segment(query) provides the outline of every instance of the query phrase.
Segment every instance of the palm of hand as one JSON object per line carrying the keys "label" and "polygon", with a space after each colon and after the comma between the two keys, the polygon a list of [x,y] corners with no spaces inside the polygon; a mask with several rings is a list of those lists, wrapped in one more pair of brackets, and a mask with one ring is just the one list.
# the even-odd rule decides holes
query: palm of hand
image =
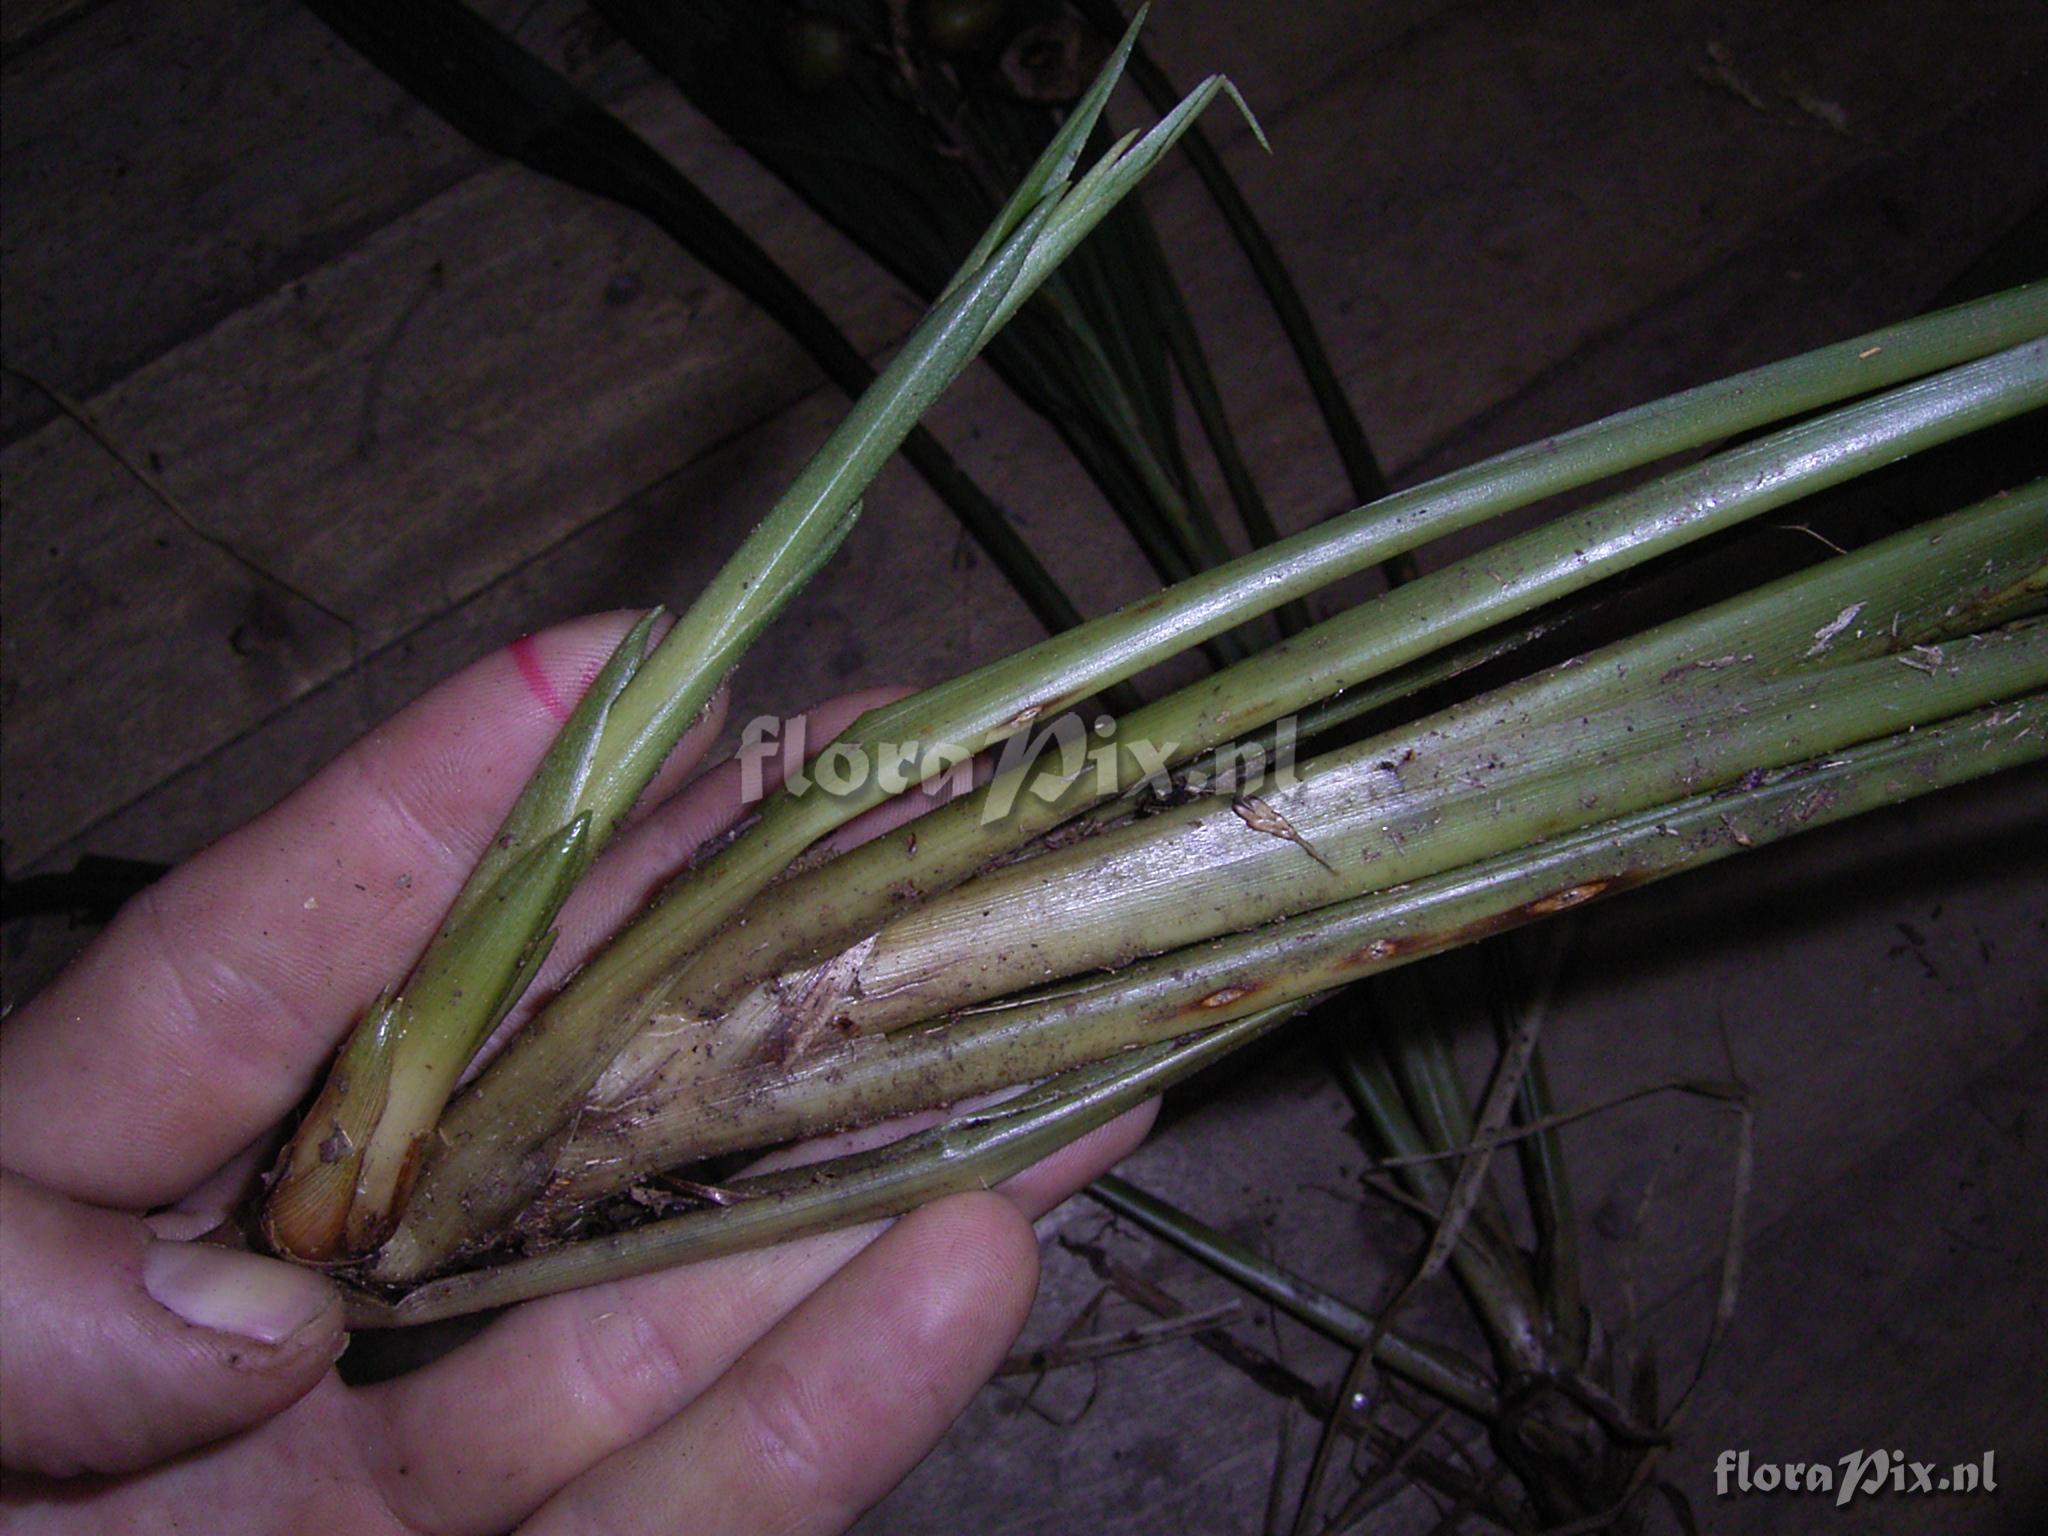
{"label": "palm of hand", "polygon": [[[359,1009],[423,941],[552,732],[563,706],[627,627],[612,617],[566,626],[471,667],[375,732],[271,812],[208,850],[130,906],[87,955],[0,1033],[0,1162],[7,1186],[0,1263],[6,1294],[0,1425],[10,1468],[5,1507],[22,1528],[386,1531],[840,1531],[926,1452],[1015,1338],[1036,1287],[1036,1247],[1027,1221],[1110,1164],[1143,1134],[1143,1112],[1104,1129],[993,1193],[953,1197],[904,1219],[516,1307],[450,1355],[398,1380],[350,1389],[331,1368],[344,1337],[331,1288],[249,1258],[232,1286],[184,1267],[194,1250],[153,1238],[141,1211],[219,1209],[248,1186],[267,1135],[298,1101]],[[693,733],[647,798],[659,807],[616,843],[564,914],[555,975],[582,956],[696,846],[740,816],[737,776],[716,771],[667,799],[718,730],[715,719]],[[810,733],[821,744],[863,707],[851,699],[817,712]]]}

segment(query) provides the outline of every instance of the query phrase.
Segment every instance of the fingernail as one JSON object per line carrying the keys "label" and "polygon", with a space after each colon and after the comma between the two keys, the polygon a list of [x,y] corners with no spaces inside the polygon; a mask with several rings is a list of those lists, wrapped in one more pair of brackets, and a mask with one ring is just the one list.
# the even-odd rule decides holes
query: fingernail
{"label": "fingernail", "polygon": [[332,1286],[319,1274],[252,1253],[203,1243],[157,1241],[148,1246],[143,1259],[143,1287],[153,1299],[187,1323],[267,1344],[279,1344],[313,1321],[333,1302]]}

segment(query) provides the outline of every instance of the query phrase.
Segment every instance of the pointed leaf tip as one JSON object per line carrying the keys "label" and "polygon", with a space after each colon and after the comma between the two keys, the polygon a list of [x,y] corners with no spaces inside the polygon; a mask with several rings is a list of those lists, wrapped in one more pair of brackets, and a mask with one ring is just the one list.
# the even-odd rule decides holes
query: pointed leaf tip
{"label": "pointed leaf tip", "polygon": [[1272,147],[1260,121],[1232,80],[1226,74],[1213,77],[1218,83],[1220,89],[1236,107],[1261,147],[1269,155],[1273,153]]}
{"label": "pointed leaf tip", "polygon": [[1060,196],[1067,187],[1079,158],[1127,65],[1150,5],[1140,7],[1094,81],[1072,109],[942,293],[941,303],[982,268],[1031,211]]}

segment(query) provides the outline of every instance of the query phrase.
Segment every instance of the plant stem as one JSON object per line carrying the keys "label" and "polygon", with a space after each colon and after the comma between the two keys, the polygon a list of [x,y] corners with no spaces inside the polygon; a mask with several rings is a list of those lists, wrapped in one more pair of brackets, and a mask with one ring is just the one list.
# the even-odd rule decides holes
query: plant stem
{"label": "plant stem", "polygon": [[[1376,1332],[1373,1318],[1264,1258],[1234,1240],[1114,1175],[1104,1175],[1089,1186],[1089,1193],[1108,1208],[1178,1248],[1252,1294],[1275,1305],[1321,1333],[1356,1350],[1365,1348]],[[1390,1329],[1380,1335],[1374,1357],[1391,1370],[1483,1420],[1498,1411],[1497,1398],[1476,1366],[1450,1350]]]}
{"label": "plant stem", "polygon": [[[861,1030],[882,1029],[1040,981],[1158,950],[1162,934],[1185,942],[1333,899],[1359,878],[1382,884],[1443,868],[1462,839],[1540,835],[1644,794],[1648,781],[1684,790],[1670,770],[1737,776],[1753,765],[1734,755],[1735,743],[1766,727],[1762,711],[1774,687],[1815,707],[1794,731],[1832,718],[1853,734],[1852,700],[1839,678],[1764,680],[1787,648],[1816,646],[1815,636],[1867,598],[1858,647],[1890,645],[1885,599],[1910,602],[1912,541],[1808,583],[1796,578],[1724,605],[1697,622],[1712,641],[1752,628],[1738,653],[1700,648],[1686,620],[1469,704],[1317,760],[1296,783],[1265,792],[1262,804],[1300,835],[1295,845],[1248,830],[1242,805],[1205,798],[980,876],[889,921],[841,988],[856,995],[834,1014]],[[2039,539],[2044,501],[2038,491],[1987,505],[1987,515],[2015,512],[2004,535]],[[1888,661],[1863,675],[1875,699],[1913,682],[1912,669]],[[964,940],[993,911],[1008,925],[999,944]],[[1756,711],[1710,739],[1704,722],[1731,707]],[[1385,608],[1426,587],[1428,577],[1374,605]],[[1908,688],[1911,707],[1933,706],[1933,692]],[[2038,542],[2014,561],[2038,568]],[[1393,630],[1392,644],[1410,644],[1411,628]],[[1106,885],[1119,893],[1109,909],[1098,898]]]}
{"label": "plant stem", "polygon": [[[983,345],[991,322],[1020,280],[1057,209],[1047,202],[1017,228],[996,258],[917,328],[898,355],[661,643],[643,657],[652,617],[628,635],[509,815],[413,974],[360,1020],[322,1094],[283,1155],[266,1207],[264,1232],[280,1253],[329,1263],[370,1253],[390,1235],[411,1192],[429,1136],[469,1058],[535,975],[561,904],[747,648],[838,549],[859,514],[859,495],[919,416]],[[555,817],[553,855],[536,862],[525,857],[526,835]]]}
{"label": "plant stem", "polygon": [[[1440,1178],[1441,1194],[1430,1202],[1436,1214],[1429,1258],[1434,1258],[1452,1222],[1458,1229],[1447,1258],[1457,1269],[1509,1378],[1542,1373],[1550,1366],[1539,1298],[1523,1255],[1513,1242],[1504,1213],[1490,1184],[1481,1186],[1472,1200],[1461,1199],[1461,1182]],[[1412,1115],[1416,1143],[1436,1149],[1466,1148],[1474,1140],[1470,1106],[1449,1048],[1447,1031],[1430,994],[1410,972],[1376,976],[1370,989],[1381,1026],[1377,1043]],[[1490,1262],[1483,1268],[1470,1262],[1474,1242]]]}
{"label": "plant stem", "polygon": [[[1063,127],[937,305],[666,638],[642,659],[646,630],[638,628],[606,667],[607,680],[515,807],[497,841],[510,855],[517,831],[572,802],[550,836],[563,839],[550,859],[514,866],[523,886],[507,890],[488,857],[474,873],[419,971],[360,1021],[320,1099],[283,1156],[266,1211],[265,1232],[280,1252],[327,1263],[364,1256],[389,1238],[411,1194],[438,1119],[474,1049],[534,976],[561,903],[743,653],[836,550],[859,512],[858,498],[932,402],[1071,251],[1138,183],[1210,99],[1234,90],[1214,76],[1148,134],[1126,138],[1069,189],[1065,179],[1094,124],[1093,112],[1079,112]],[[1095,113],[1113,83],[1113,75],[1096,83]],[[552,766],[559,757],[575,766],[568,781]],[[1112,62],[1120,69],[1134,32]]]}
{"label": "plant stem", "polygon": [[1535,1263],[1539,1287],[1564,1368],[1576,1370],[1586,1365],[1588,1319],[1583,1299],[1576,1218],[1571,1184],[1558,1130],[1545,1124],[1555,1112],[1544,1055],[1539,1047],[1521,1086],[1516,1115],[1520,1126],[1546,1126],[1516,1143],[1536,1236]]}
{"label": "plant stem", "polygon": [[[1460,852],[1478,861],[1333,903],[1292,918],[1130,966],[1110,979],[1011,1001],[919,1029],[857,1037],[798,1061],[734,1072],[688,1097],[654,1091],[585,1118],[557,1166],[554,1196],[569,1208],[657,1169],[951,1102],[1266,1005],[1328,988],[1799,829],[1810,822],[1869,807],[1914,787],[1897,782],[1916,742],[1940,748],[1973,722],[1987,739],[1972,763],[2022,761],[2041,751],[2039,698],[2024,699],[1986,725],[1981,714],[1956,725],[1922,725],[1962,708],[2048,686],[2048,632],[2038,627],[1995,648],[2005,654],[1957,663],[1972,679],[1911,709],[1910,689],[1841,674],[1755,707],[1755,715],[1804,723],[1836,692],[1863,694],[1838,715],[1920,728],[1920,735],[1886,735],[1877,746],[1843,747],[1856,733],[1794,726],[1782,752],[1759,753],[1763,730],[1752,728],[1724,760],[1730,764],[1792,763],[1755,789],[1698,794],[1663,804],[1648,796],[1620,816],[1530,846],[1527,826],[1471,840]],[[1737,699],[1713,727],[1718,738],[1749,725],[1751,704]],[[1855,669],[1940,686],[1893,661],[1858,663]],[[1798,767],[1802,749],[1835,755]],[[1938,751],[1925,771],[1950,772]],[[1885,772],[1857,775],[1874,759]],[[1706,786],[1735,777],[1708,773]]]}
{"label": "plant stem", "polygon": [[[843,739],[875,761],[883,747],[911,746],[911,774],[959,760],[1170,654],[1395,551],[1583,477],[1618,469],[1636,453],[1668,452],[1746,421],[1852,390],[1941,354],[2038,331],[2048,318],[2048,288],[2038,286],[1903,327],[1674,398],[1397,496],[1204,574],[1160,595],[861,718]],[[1490,551],[1340,620],[1377,672],[1583,586],[1593,578],[1868,467],[2048,400],[2048,345],[2036,340],[1776,434],[1523,537],[1521,564],[1506,572]],[[751,834],[685,877],[649,915],[622,934],[450,1109],[426,1163],[398,1260],[406,1269],[435,1265],[525,1202],[565,1117],[633,1033],[671,971],[814,842],[893,792],[883,774],[846,797],[772,795]],[[1262,723],[1256,710],[1226,717],[1232,735]],[[1431,641],[1415,640],[1403,628],[1427,619]]]}
{"label": "plant stem", "polygon": [[[1152,766],[1120,754],[1107,776],[1123,792],[1107,801],[1100,772],[1067,772],[1059,758],[1040,758],[918,818],[904,833],[861,845],[823,865],[802,869],[763,892],[748,908],[746,924],[726,926],[696,953],[660,995],[662,1011],[708,1018],[729,1008],[736,998],[772,977],[826,961],[913,903],[935,896],[1056,829],[1062,840],[1095,834],[1130,818],[1136,797],[1155,781]],[[1259,776],[1261,766],[1291,760],[1295,744],[1492,662],[1560,627],[1567,619],[1550,615],[1452,646],[1313,705],[1287,730],[1275,728],[1203,751],[1210,738],[1197,711],[1187,710],[1161,727],[1177,745],[1161,767],[1193,762],[1188,781],[1209,785],[1223,776]],[[630,1046],[615,1058],[605,1078],[639,1076],[651,1068]],[[1160,734],[1145,723],[1160,716],[1136,716],[1121,723],[1118,736],[1139,739]]]}
{"label": "plant stem", "polygon": [[[565,77],[456,0],[312,0],[312,8],[352,46],[481,147],[640,213],[773,318],[850,399],[873,384],[876,372],[830,317],[747,232],[652,146]],[[995,503],[927,430],[918,426],[904,440],[902,454],[994,562],[1040,622],[1052,632],[1080,623],[1080,614]]]}
{"label": "plant stem", "polygon": [[430,1322],[899,1215],[946,1194],[989,1188],[1277,1027],[1309,1004],[1301,1002],[1274,1007],[1210,1030],[1066,1073],[1003,1102],[871,1151],[743,1180],[724,1186],[738,1203],[660,1221],[616,1235],[566,1245],[545,1254],[420,1285],[395,1303],[360,1292],[348,1294],[350,1327],[388,1327]]}
{"label": "plant stem", "polygon": [[[1382,700],[1371,679],[1398,666],[1418,666],[1437,645],[1467,636],[1759,510],[1761,467],[1828,430],[1816,424],[1703,464],[1467,559],[1145,707],[1117,724],[1114,758],[1092,750],[1077,769],[1066,753],[999,776],[987,788],[921,820],[905,840],[847,859],[769,894],[744,927],[723,933],[662,993],[662,1007],[717,1009],[779,969],[824,958],[912,900],[928,901],[995,858],[1058,826],[1089,805],[1135,788],[1163,766],[1183,762],[1319,701],[1337,718]],[[1765,602],[1806,594],[1774,632],[1786,657],[1810,647],[1813,631],[1847,604],[1877,596],[1876,582],[1909,617],[1896,637],[1864,627],[1871,646],[1926,638],[1917,605],[1951,606],[1959,585],[1985,601],[2039,563],[2028,559],[2048,540],[2042,488],[2034,487],[1881,545],[1871,559],[1775,585]],[[1739,601],[1688,644],[1614,658],[1633,677],[1636,697],[1670,669],[1712,670],[1730,653],[1756,657],[1749,610]],[[1614,681],[1596,668],[1553,677],[1553,716],[1572,710],[1580,697],[1614,703]],[[1882,407],[1875,402],[1836,419],[1850,433],[1863,432]],[[1966,562],[1980,553],[2006,575],[1983,580]],[[1859,641],[1834,644],[1837,657],[1872,653]],[[1866,439],[1867,462],[1885,455],[1884,444]],[[1798,616],[1828,602],[1838,604],[1809,623]],[[1797,489],[1781,478],[1771,499]],[[1829,478],[1854,468],[1836,463]]]}
{"label": "plant stem", "polygon": [[[1763,697],[1747,680],[1901,653],[1958,625],[1996,623],[2040,603],[2048,543],[2048,483],[1999,497],[1777,582],[1322,760],[1367,768],[1363,801],[1339,787],[1310,786],[1297,818],[1350,799],[1378,829],[1373,880],[1381,884],[1442,868],[1430,831],[1468,801],[1484,826],[1499,817],[1485,802],[1510,799],[1530,822],[1494,828],[1505,839],[1590,818],[1582,801],[1612,794],[1674,738],[1712,733],[1717,711],[1734,713],[1738,729],[1755,730]],[[1005,906],[1003,891],[1030,889],[1064,867],[1073,890],[1094,889],[1117,858],[1104,850],[1118,841],[1142,844],[1174,829],[1161,818],[1077,843],[1069,851],[997,872],[895,921],[811,978],[792,973],[752,996],[720,996],[700,967],[729,960],[736,945],[844,927],[849,889],[870,894],[864,910],[878,919],[902,903],[898,879],[930,880],[928,856],[966,867],[1007,825],[968,801],[921,818],[906,837],[886,839],[773,890],[702,956],[661,1010],[666,1023],[619,1053],[582,1116],[588,1126],[639,1098],[688,1100],[702,1082],[756,1061],[763,1040],[801,1038],[784,999],[799,999],[812,1015],[878,1030],[1004,989],[975,912]],[[1040,936],[1016,976],[1035,981],[1069,915],[1056,900],[1010,926]],[[1285,905],[1298,900],[1299,860],[1286,846],[1252,845],[1280,865],[1274,890]],[[946,996],[913,987],[955,963],[973,992]],[[1149,890],[1179,898],[1201,871],[1179,868],[1147,877]],[[1022,795],[1009,818],[1058,820],[1072,808]],[[1727,739],[1712,749],[1729,773],[1758,767]],[[1061,961],[1062,971],[1117,959],[1096,949]],[[1809,660],[1814,633],[1834,625],[1826,659]],[[1826,696],[1833,681],[1810,676],[1795,690]],[[1194,807],[1175,814],[1183,821],[1232,821]],[[1871,616],[1862,626],[1834,623],[1852,605]],[[1906,670],[1878,670],[1879,683],[1911,684]],[[1236,888],[1225,920],[1250,919]],[[1392,771],[1405,803],[1378,780]],[[855,1002],[856,994],[884,994],[881,1003]],[[677,1016],[720,1023],[679,1027]]]}
{"label": "plant stem", "polygon": [[[1916,732],[1904,732],[1727,796],[1701,796],[1414,886],[1266,931],[1271,989],[1308,993],[1170,1043],[1135,1048],[1097,1067],[1080,1068],[1005,1103],[876,1152],[771,1176],[757,1188],[766,1196],[421,1286],[396,1304],[352,1296],[352,1326],[387,1326],[428,1321],[893,1215],[951,1190],[988,1186],[1286,1019],[1323,987],[1499,931],[1570,906],[1866,811],[2048,756],[2048,699],[2036,696]],[[1187,1029],[1185,1013],[1172,1016],[1125,1032],[1124,1041]]]}

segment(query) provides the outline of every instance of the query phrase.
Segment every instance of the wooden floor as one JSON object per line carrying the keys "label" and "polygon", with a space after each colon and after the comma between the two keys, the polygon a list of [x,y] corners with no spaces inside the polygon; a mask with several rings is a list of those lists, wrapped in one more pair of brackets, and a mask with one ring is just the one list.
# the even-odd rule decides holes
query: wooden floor
{"label": "wooden floor", "polygon": [[[5,503],[0,837],[10,878],[94,852],[174,860],[255,812],[420,688],[527,629],[592,607],[689,600],[844,403],[771,325],[633,216],[481,156],[287,2],[46,0],[5,11],[0,467]],[[1587,0],[1265,4],[1168,0],[1151,25],[1155,51],[1182,77],[1227,66],[1263,119],[1274,155],[1218,116],[1227,156],[1299,279],[1378,448],[1406,480],[1661,392],[1913,313],[2048,195],[2048,9],[2031,0]],[[2044,1138],[2028,1125],[2048,1080],[2041,775],[1884,817],[1590,915],[1554,1024],[1561,1098],[1581,1103],[1679,1072],[1724,1071],[1722,1033],[1760,1094],[1757,1173],[1742,1308],[1693,1405],[1670,1469],[1713,1530],[1831,1529],[1782,1503],[1716,1501],[1711,1463],[1724,1446],[1809,1461],[1880,1443],[1948,1462],[1995,1448],[2009,1489],[1994,1499],[1873,1504],[1854,1529],[1997,1530],[2048,1477],[2048,1424],[2032,1405],[2048,1363]],[[1111,1362],[1079,1427],[1062,1429],[999,1387],[868,1525],[874,1532],[1258,1529],[1274,1461],[1300,1466],[1309,1424],[1193,1342]],[[876,681],[930,682],[1035,637],[1029,617],[911,475],[889,471],[852,541],[738,678],[734,721]],[[1135,1176],[1361,1301],[1375,1297],[1412,1235],[1356,1199],[1357,1160],[1312,1059],[1281,1056],[1244,1092],[1193,1109],[1137,1161]],[[1614,1317],[1625,1265],[1681,1380],[1722,1241],[1726,1119],[1669,1098],[1592,1121],[1573,1147]],[[916,315],[903,293],[763,177],[567,0],[481,4],[639,126],[814,286],[861,347],[883,354]],[[1150,191],[1254,464],[1285,526],[1340,508],[1343,482],[1248,276],[1183,167]],[[976,374],[932,418],[1087,609],[1141,592],[1142,566],[1040,427]],[[1061,1239],[1103,1241],[1199,1306],[1216,1285],[1078,1204],[1052,1219],[1037,1337],[1057,1331],[1095,1284]],[[68,936],[10,924],[7,1000],[32,990]],[[1289,1361],[1326,1382],[1337,1366],[1304,1332],[1277,1327]],[[1412,1495],[1374,1528],[1429,1530],[1436,1517]],[[1088,1384],[1052,1380],[1041,1396],[1077,1412]],[[1256,1310],[1238,1331],[1275,1348]]]}

